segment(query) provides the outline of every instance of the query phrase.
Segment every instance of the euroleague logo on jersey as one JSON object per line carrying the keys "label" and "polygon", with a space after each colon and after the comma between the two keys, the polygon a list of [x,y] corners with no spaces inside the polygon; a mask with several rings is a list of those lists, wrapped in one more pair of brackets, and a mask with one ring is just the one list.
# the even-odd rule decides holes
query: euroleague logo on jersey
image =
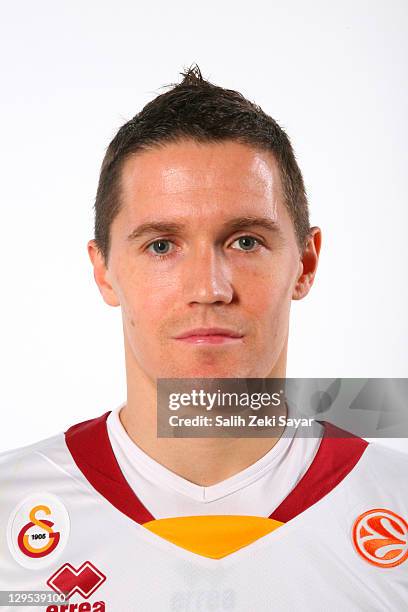
{"label": "euroleague logo on jersey", "polygon": [[400,516],[390,510],[381,508],[368,510],[359,516],[353,524],[352,535],[354,545],[356,550],[361,557],[370,563],[378,567],[384,568],[397,566],[404,562],[408,557],[408,523]]}
{"label": "euroleague logo on jersey", "polygon": [[8,544],[10,551],[17,562],[28,569],[39,569],[52,564],[65,547],[68,540],[70,529],[70,522],[67,510],[61,500],[51,493],[41,492],[30,496],[20,503],[10,516],[7,533]]}
{"label": "euroleague logo on jersey", "polygon": [[[60,533],[52,529],[54,525],[52,521],[44,519],[38,519],[36,514],[42,512],[48,515],[52,514],[50,508],[45,505],[37,505],[32,508],[29,514],[30,522],[23,526],[18,535],[18,546],[23,553],[33,558],[42,557],[52,552],[56,547],[60,539]],[[30,536],[34,541],[43,543],[43,546],[34,546],[30,544]],[[29,534],[30,531],[37,526],[39,531]]]}

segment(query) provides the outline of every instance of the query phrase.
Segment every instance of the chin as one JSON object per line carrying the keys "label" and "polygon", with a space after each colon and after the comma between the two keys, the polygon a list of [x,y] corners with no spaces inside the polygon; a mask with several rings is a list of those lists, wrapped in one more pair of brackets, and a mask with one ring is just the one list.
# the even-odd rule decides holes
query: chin
{"label": "chin", "polygon": [[191,364],[183,366],[180,364],[179,368],[174,369],[172,374],[165,376],[169,378],[184,378],[188,379],[193,378],[246,378],[262,377],[259,371],[259,366],[256,368],[252,368],[247,365],[241,364],[233,364],[229,365],[225,364],[198,364],[192,367]]}

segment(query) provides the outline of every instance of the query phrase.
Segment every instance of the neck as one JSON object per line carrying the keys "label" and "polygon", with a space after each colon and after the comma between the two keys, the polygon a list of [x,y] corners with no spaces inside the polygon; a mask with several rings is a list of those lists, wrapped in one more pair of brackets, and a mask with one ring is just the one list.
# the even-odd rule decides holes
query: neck
{"label": "neck", "polygon": [[[157,401],[156,384],[143,373],[132,361],[126,359],[127,379],[127,402],[120,412],[120,419],[128,435],[145,453],[170,470],[189,481],[201,486],[210,486],[231,477],[254,463],[268,452],[278,441],[280,437],[268,438],[157,438]],[[268,377],[273,378],[285,378],[286,364],[286,348],[280,357],[276,366]]]}

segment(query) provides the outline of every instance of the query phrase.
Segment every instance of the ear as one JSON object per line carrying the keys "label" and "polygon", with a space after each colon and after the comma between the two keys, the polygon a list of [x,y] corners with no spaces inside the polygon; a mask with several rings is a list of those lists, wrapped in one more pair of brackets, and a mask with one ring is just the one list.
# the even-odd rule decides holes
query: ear
{"label": "ear", "polygon": [[110,282],[110,274],[108,268],[106,267],[105,260],[95,241],[96,240],[90,240],[87,245],[88,254],[94,269],[94,279],[104,300],[109,305],[115,307],[121,305]]}
{"label": "ear", "polygon": [[312,227],[308,235],[307,241],[301,257],[299,275],[294,288],[292,299],[299,300],[305,297],[308,293],[313,284],[317,269],[321,245],[321,230],[317,227]]}

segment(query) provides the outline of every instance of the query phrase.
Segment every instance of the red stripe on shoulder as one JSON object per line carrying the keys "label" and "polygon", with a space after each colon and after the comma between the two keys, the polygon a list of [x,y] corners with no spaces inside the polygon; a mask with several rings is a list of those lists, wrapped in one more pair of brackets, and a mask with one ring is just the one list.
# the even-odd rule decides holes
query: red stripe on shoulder
{"label": "red stripe on shoulder", "polygon": [[324,430],[321,442],[315,457],[305,474],[290,493],[269,517],[278,521],[287,522],[320,500],[331,491],[348,475],[358,462],[368,445],[367,441],[330,423],[322,421]]}
{"label": "red stripe on shoulder", "polygon": [[92,486],[115,507],[130,518],[141,524],[155,519],[139,500],[126,480],[119,466],[110,443],[106,422],[110,410],[101,416],[73,425],[64,433],[67,446],[77,466]]}

